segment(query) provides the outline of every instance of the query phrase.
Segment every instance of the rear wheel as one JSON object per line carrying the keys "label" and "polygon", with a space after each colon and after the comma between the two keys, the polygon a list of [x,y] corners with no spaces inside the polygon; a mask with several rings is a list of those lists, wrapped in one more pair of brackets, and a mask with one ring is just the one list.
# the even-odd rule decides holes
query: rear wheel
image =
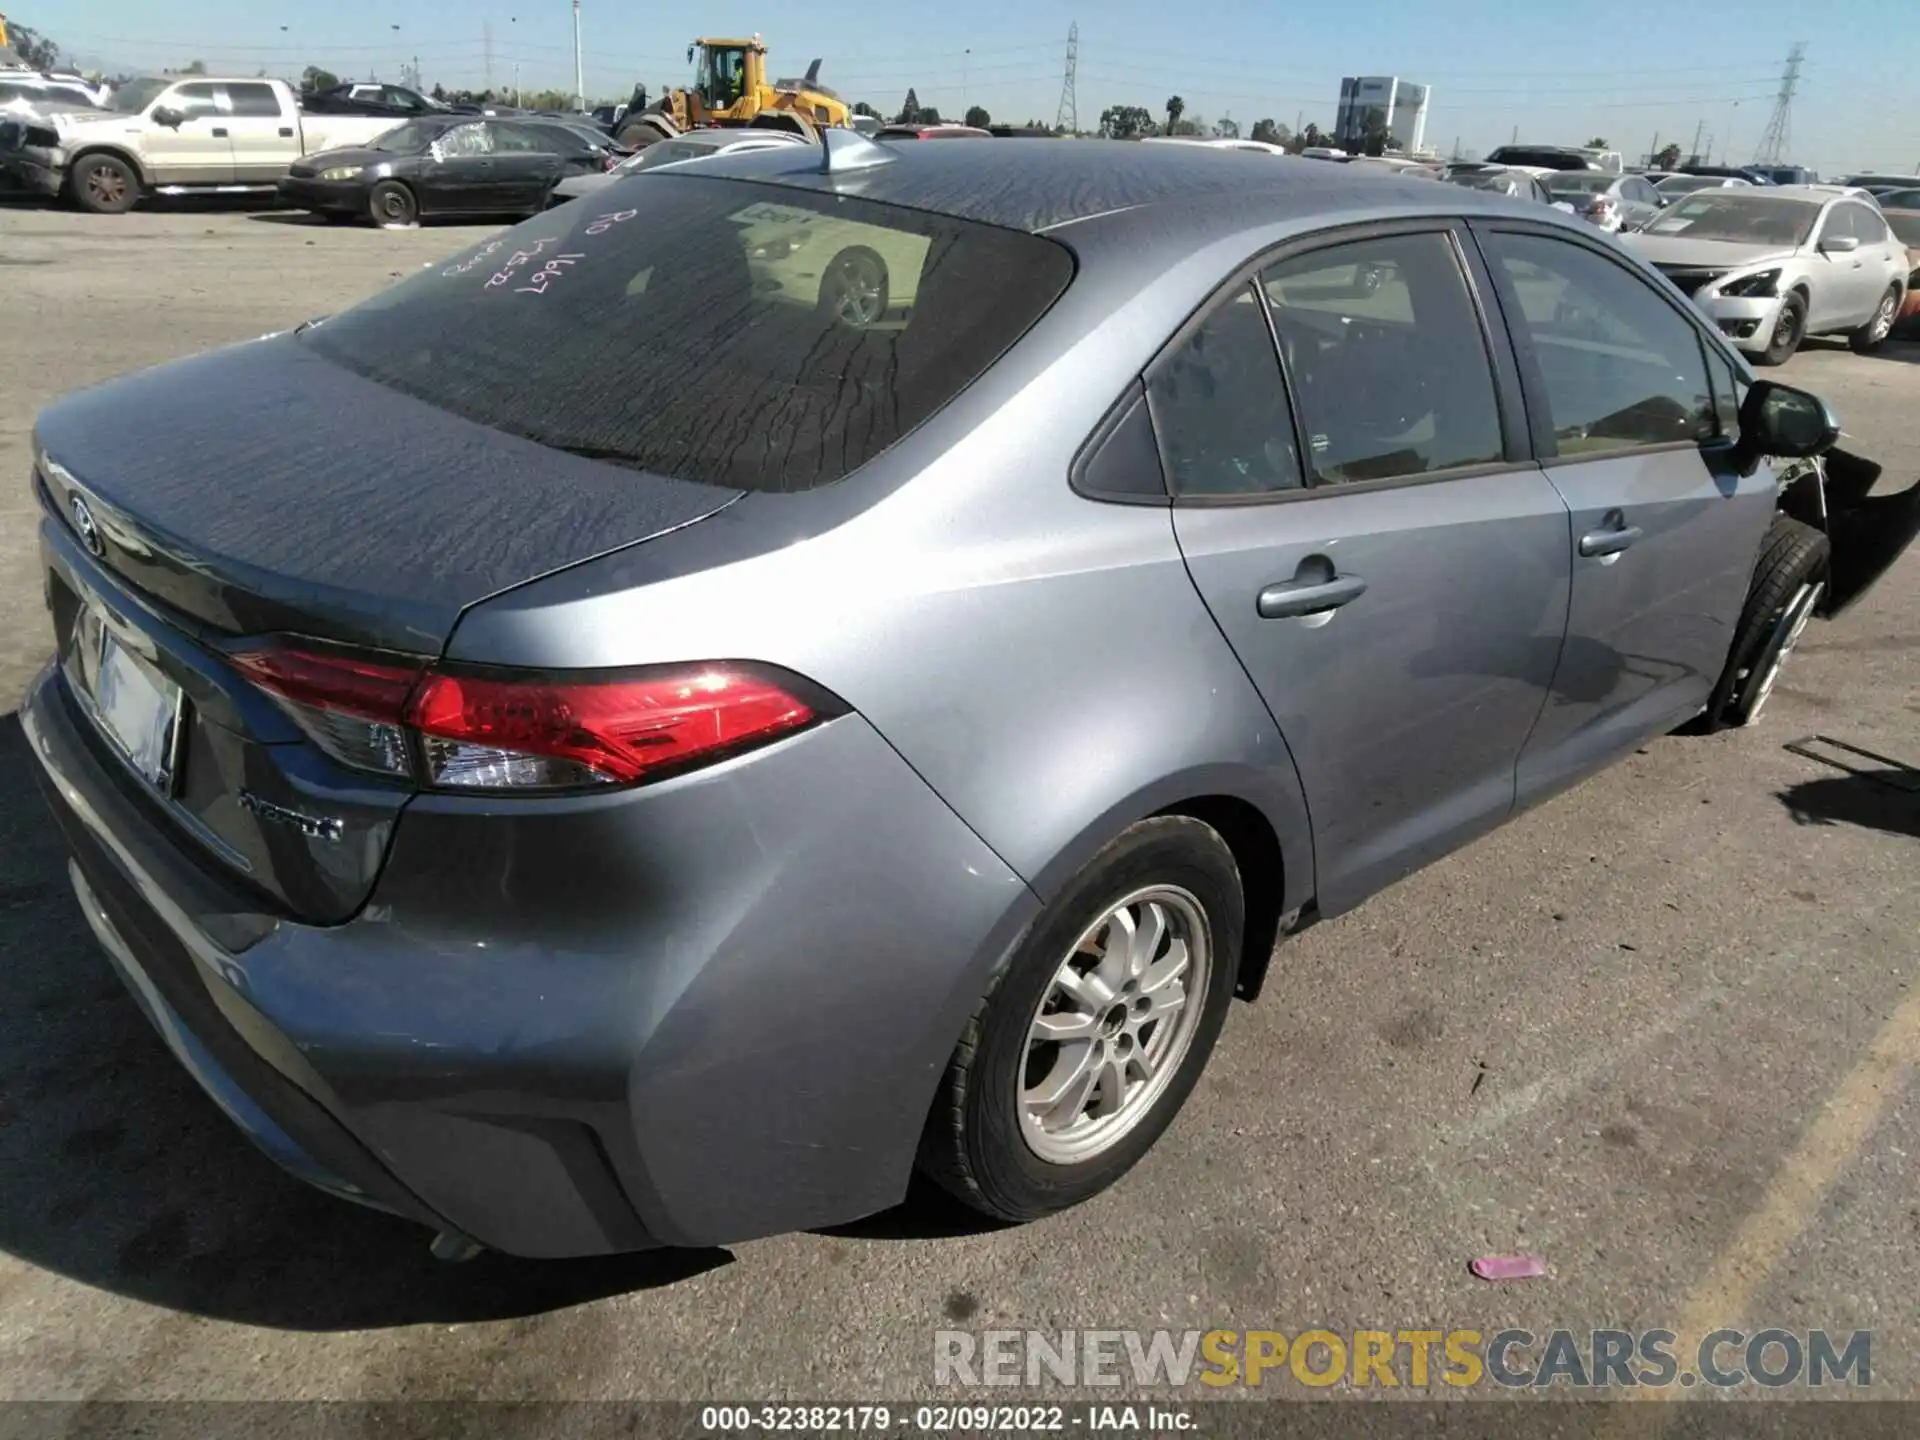
{"label": "rear wheel", "polygon": [[408,228],[418,223],[418,203],[411,189],[400,181],[384,180],[374,186],[369,196],[369,212],[374,223],[384,228]]}
{"label": "rear wheel", "polygon": [[1767,347],[1756,358],[1758,363],[1771,366],[1781,365],[1796,352],[1805,335],[1806,317],[1806,302],[1799,294],[1790,292],[1783,302]]}
{"label": "rear wheel", "polygon": [[1820,530],[1777,514],[1763,543],[1748,596],[1737,625],[1727,665],[1711,696],[1700,728],[1711,730],[1754,724],[1769,699],[1782,669],[1825,593],[1830,552],[1829,540]]}
{"label": "rear wheel", "polygon": [[995,1218],[1023,1222],[1066,1208],[1106,1189],[1132,1168],[1170,1124],[1198,1079],[1221,1029],[1234,990],[1245,910],[1240,880],[1231,851],[1213,828],[1186,817],[1161,817],[1137,823],[1101,852],[1046,910],[972,1017],[951,1058],[924,1133],[918,1160],[921,1171],[972,1207]]}
{"label": "rear wheel", "polygon": [[136,171],[124,160],[109,154],[83,155],[70,169],[68,182],[73,200],[81,209],[98,214],[120,214],[132,209],[142,195],[142,184]]}
{"label": "rear wheel", "polygon": [[1878,349],[1892,331],[1900,308],[1901,292],[1896,284],[1890,287],[1867,324],[1849,334],[1849,344],[1856,353],[1870,353]]}

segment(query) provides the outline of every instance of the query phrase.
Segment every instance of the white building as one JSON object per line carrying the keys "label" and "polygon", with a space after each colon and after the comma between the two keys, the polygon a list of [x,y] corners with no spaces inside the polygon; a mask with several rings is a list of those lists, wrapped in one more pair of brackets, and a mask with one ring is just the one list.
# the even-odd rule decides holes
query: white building
{"label": "white building", "polygon": [[1431,87],[1391,77],[1343,77],[1335,123],[1335,136],[1349,149],[1357,148],[1377,117],[1384,124],[1392,148],[1411,153],[1423,149],[1425,127],[1431,94]]}

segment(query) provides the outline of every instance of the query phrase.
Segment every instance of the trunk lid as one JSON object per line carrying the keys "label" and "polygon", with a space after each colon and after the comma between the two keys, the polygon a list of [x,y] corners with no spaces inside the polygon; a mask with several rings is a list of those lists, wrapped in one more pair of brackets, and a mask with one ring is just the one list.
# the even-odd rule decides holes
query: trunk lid
{"label": "trunk lid", "polygon": [[37,430],[58,515],[70,521],[67,493],[77,485],[90,503],[104,543],[99,560],[138,590],[229,635],[292,631],[364,646],[437,654],[463,609],[513,585],[712,515],[740,493],[567,455],[448,414],[348,371],[306,349],[288,334],[146,371],[69,398],[41,414]]}
{"label": "trunk lid", "polygon": [[579,459],[457,419],[356,376],[279,338],[144,373],[67,400],[42,415],[35,454],[47,583],[70,710],[110,774],[211,871],[256,890],[270,909],[316,925],[349,920],[372,893],[395,822],[412,792],[405,782],[344,767],[323,753],[275,701],[241,677],[227,657],[248,637],[287,632],[368,648],[437,655],[465,607],[512,586],[703,518],[739,493]]}

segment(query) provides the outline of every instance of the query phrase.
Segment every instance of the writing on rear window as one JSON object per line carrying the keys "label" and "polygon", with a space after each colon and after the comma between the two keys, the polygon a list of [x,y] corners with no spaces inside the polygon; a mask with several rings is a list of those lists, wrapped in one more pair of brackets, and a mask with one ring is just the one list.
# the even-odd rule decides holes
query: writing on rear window
{"label": "writing on rear window", "polygon": [[514,281],[517,272],[543,253],[561,242],[556,238],[549,237],[533,240],[529,245],[510,256],[500,269],[485,282],[484,289],[503,287]]}
{"label": "writing on rear window", "polygon": [[448,265],[440,273],[445,278],[455,278],[478,268],[505,246],[505,240],[494,240],[485,245],[465,260]]}
{"label": "writing on rear window", "polygon": [[630,209],[624,211],[601,215],[586,227],[584,233],[588,235],[599,235],[605,233],[616,225],[633,218],[638,214],[637,210]]}
{"label": "writing on rear window", "polygon": [[582,253],[561,254],[548,261],[537,271],[528,272],[524,277],[527,283],[515,288],[515,293],[544,294],[549,285],[563,274],[567,268],[585,257]]}

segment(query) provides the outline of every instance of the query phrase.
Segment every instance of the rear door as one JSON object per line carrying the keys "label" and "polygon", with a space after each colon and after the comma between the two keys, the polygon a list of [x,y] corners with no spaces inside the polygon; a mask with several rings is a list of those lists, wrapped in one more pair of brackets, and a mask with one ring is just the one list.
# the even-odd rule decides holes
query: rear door
{"label": "rear door", "polygon": [[1366,229],[1292,251],[1225,293],[1150,376],[1149,401],[1173,493],[1175,530],[1198,590],[1282,729],[1299,770],[1314,825],[1319,907],[1331,915],[1500,822],[1514,804],[1514,765],[1537,716],[1561,646],[1569,571],[1566,508],[1526,451],[1516,375],[1503,338],[1496,343],[1468,282],[1460,231],[1438,223]]}
{"label": "rear door", "polygon": [[546,195],[565,173],[581,173],[594,167],[583,164],[569,169],[563,156],[585,157],[586,145],[560,127],[499,123],[494,126],[494,146],[495,184],[498,202],[503,210],[534,210],[544,206]]}
{"label": "rear door", "polygon": [[231,152],[236,183],[246,184],[272,183],[285,176],[293,161],[300,158],[301,148],[295,117],[284,107],[280,91],[264,81],[230,83],[224,86]]}
{"label": "rear door", "polygon": [[142,146],[156,185],[215,185],[232,183],[234,174],[228,117],[221,112],[216,86],[208,81],[178,84],[163,95],[153,108],[171,108],[183,116],[178,126],[168,126],[149,119]]}
{"label": "rear door", "polygon": [[1547,476],[1571,510],[1571,597],[1566,638],[1549,699],[1518,766],[1521,801],[1558,788],[1700,711],[1727,658],[1759,546],[1774,510],[1775,484],[1767,466],[1743,480],[1731,465],[1732,419],[1717,405],[1707,357],[1727,363],[1675,301],[1606,246],[1546,229],[1475,223],[1520,359],[1535,443]]}

